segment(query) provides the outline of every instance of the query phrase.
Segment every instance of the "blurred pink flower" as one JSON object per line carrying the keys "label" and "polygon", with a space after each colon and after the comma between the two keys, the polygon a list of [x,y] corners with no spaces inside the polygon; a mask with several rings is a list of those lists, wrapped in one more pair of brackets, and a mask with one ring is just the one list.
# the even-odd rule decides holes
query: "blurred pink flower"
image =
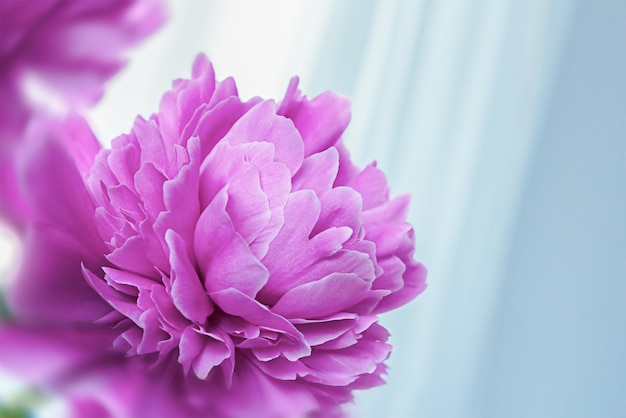
{"label": "blurred pink flower", "polygon": [[[8,296],[15,318],[0,331],[2,360],[21,373],[31,371],[46,382],[53,374],[79,407],[114,417],[304,417],[339,417],[341,404],[352,400],[352,391],[379,385],[391,347],[376,315],[407,303],[425,288],[426,269],[413,259],[414,233],[407,221],[408,196],[390,199],[385,176],[373,163],[362,170],[352,164],[340,138],[350,119],[348,100],[328,92],[309,100],[300,93],[293,79],[281,104],[257,98],[241,102],[232,78],[216,83],[211,63],[201,55],[194,64],[191,80],[178,80],[162,99],[159,112],[147,120],[138,117],[131,132],[114,140],[111,149],[101,149],[84,121],[74,117],[55,130],[33,131],[29,156],[20,175],[29,209],[25,238],[25,265]],[[38,367],[41,362],[58,368],[44,374]]]}
{"label": "blurred pink flower", "polygon": [[19,0],[2,0],[0,4],[0,141],[18,140],[38,98],[33,96],[41,94],[56,98],[61,105],[72,107],[92,104],[102,96],[104,82],[121,69],[126,60],[125,54],[128,48],[152,32],[163,23],[165,16],[163,0],[39,0],[35,1]]}
{"label": "blurred pink flower", "polygon": [[33,117],[42,113],[63,113],[95,103],[102,96],[104,83],[125,65],[127,49],[155,30],[165,21],[165,5],[163,0],[1,0],[0,5],[0,186],[5,194],[12,193],[11,204],[0,202],[0,216],[11,220],[19,228],[20,213],[26,210],[25,204],[18,198],[19,193],[16,189],[18,181],[14,176],[18,158],[15,148],[23,139],[27,124]]}

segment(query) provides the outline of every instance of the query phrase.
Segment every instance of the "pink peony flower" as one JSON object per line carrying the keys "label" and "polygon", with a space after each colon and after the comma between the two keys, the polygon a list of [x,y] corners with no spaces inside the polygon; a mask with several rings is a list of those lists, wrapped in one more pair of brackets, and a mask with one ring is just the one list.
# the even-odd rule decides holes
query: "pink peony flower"
{"label": "pink peony flower", "polygon": [[125,54],[127,48],[158,28],[164,21],[164,8],[161,0],[97,0],[93,1],[71,0],[3,0],[0,4],[0,141],[17,141],[33,109],[33,92],[43,92],[70,107],[94,103],[102,94],[103,83],[120,69],[126,61]]}
{"label": "pink peony flower", "polygon": [[[14,370],[25,372],[15,361],[33,346],[39,351],[43,342],[29,343],[28,338],[50,339],[58,350],[47,356],[44,350],[31,357],[25,369],[33,371],[38,363],[57,364],[69,378],[61,381],[80,407],[117,417],[147,416],[200,417],[340,417],[340,406],[352,399],[352,391],[383,384],[384,361],[389,355],[388,333],[378,322],[378,314],[407,303],[425,288],[426,269],[413,259],[414,244],[413,229],[406,222],[408,196],[391,199],[384,174],[373,164],[362,170],[352,164],[340,138],[350,119],[348,100],[328,92],[309,100],[300,93],[293,79],[281,103],[257,98],[241,102],[232,78],[216,83],[211,63],[202,55],[195,61],[191,80],[178,80],[163,98],[158,113],[147,120],[138,117],[131,132],[114,140],[111,149],[101,149],[85,123],[75,117],[55,131],[32,132],[39,145],[23,165],[24,200],[30,202],[24,270],[9,294],[15,321],[0,330],[0,336],[11,343],[0,348],[3,359],[11,359]],[[82,394],[83,387],[98,388]],[[123,387],[124,396],[113,395]]]}

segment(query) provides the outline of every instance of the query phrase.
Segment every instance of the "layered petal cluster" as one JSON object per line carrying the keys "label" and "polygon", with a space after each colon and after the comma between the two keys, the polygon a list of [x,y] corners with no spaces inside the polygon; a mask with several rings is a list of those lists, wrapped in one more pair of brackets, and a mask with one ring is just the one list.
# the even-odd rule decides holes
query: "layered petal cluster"
{"label": "layered petal cluster", "polygon": [[412,259],[414,244],[411,226],[406,223],[407,197],[390,200],[385,177],[373,164],[360,171],[350,164],[339,139],[349,120],[348,101],[329,93],[309,101],[302,97],[294,80],[281,104],[257,99],[242,103],[231,79],[216,84],[212,67],[204,56],[195,62],[192,79],[179,82],[164,98],[160,111],[149,120],[138,119],[131,133],[114,140],[111,150],[100,152],[86,182],[97,206],[95,213],[100,235],[108,248],[107,260],[111,265],[100,270],[84,270],[86,280],[115,310],[104,319],[121,332],[114,345],[131,355],[153,356],[155,361],[174,358],[185,371],[203,380],[214,376],[230,387],[237,364],[246,361],[272,379],[330,388],[367,387],[379,382],[382,361],[388,357],[387,333],[378,323],[375,315],[409,301],[424,288],[424,268]]}
{"label": "layered petal cluster", "polygon": [[126,60],[125,53],[128,48],[160,26],[164,20],[165,14],[163,0],[117,0],[95,1],[67,0],[3,0],[0,4],[0,135],[1,140],[19,140],[20,131],[32,111],[39,94],[55,97],[58,101],[70,107],[94,103],[102,94],[103,83],[120,69]]}
{"label": "layered petal cluster", "polygon": [[[83,399],[78,404],[104,411],[102,416],[131,417],[153,392],[164,393],[151,417],[176,408],[170,417],[340,417],[340,405],[352,399],[352,391],[381,384],[385,360],[389,355],[388,333],[378,322],[377,315],[410,301],[425,288],[426,269],[414,259],[413,228],[406,222],[408,196],[391,199],[384,174],[373,164],[361,169],[352,164],[340,138],[350,119],[348,100],[329,92],[308,100],[297,88],[298,79],[293,79],[283,100],[239,99],[233,79],[217,82],[210,62],[202,55],[194,63],[191,79],[179,80],[162,99],[159,112],[148,119],[138,118],[131,132],[114,140],[111,149],[100,149],[85,123],[75,118],[58,131],[45,130],[41,147],[24,166],[23,183],[27,185],[31,227],[26,238],[26,259],[40,258],[40,263],[27,265],[9,298],[18,322],[79,330],[77,339],[97,336],[105,342],[99,355],[92,345],[72,341],[72,351],[84,346],[89,363],[107,371],[97,381],[99,400]],[[130,385],[138,394],[124,413],[105,409],[107,392]]]}

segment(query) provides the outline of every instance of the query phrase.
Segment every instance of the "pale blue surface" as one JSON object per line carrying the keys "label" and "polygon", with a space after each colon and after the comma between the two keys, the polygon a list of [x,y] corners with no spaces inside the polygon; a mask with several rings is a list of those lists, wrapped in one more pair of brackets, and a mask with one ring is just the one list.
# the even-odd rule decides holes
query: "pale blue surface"
{"label": "pale blue surface", "polygon": [[[376,48],[370,36],[376,25],[364,11],[380,12],[368,2],[358,14],[343,2],[330,24],[315,86],[320,89],[325,85],[355,97],[354,129],[348,132],[348,142],[362,163],[376,158],[389,175],[395,191],[414,193],[413,219],[420,248],[418,255],[431,268],[430,287],[413,305],[383,319],[392,328],[394,348],[388,386],[359,395],[356,416],[402,418],[626,417],[626,43],[624,1],[587,1],[419,3],[392,2],[388,41],[375,60],[367,62],[367,48]],[[362,86],[348,74],[373,72],[371,65],[381,65],[383,75]],[[359,110],[370,109],[365,118]],[[468,188],[469,195],[455,189]]]}
{"label": "pale blue surface", "polygon": [[582,1],[576,11],[554,87],[529,172],[509,258],[504,271],[498,304],[494,313],[488,347],[482,358],[482,374],[476,383],[474,413],[469,416],[489,418],[556,417],[626,417],[626,202],[626,98],[625,3],[618,1]]}

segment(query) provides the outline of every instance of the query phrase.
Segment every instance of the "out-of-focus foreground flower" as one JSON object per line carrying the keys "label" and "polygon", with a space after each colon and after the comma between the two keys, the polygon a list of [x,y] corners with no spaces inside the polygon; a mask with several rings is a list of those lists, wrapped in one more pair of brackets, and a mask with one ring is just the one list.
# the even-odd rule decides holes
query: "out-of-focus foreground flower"
{"label": "out-of-focus foreground flower", "polygon": [[[42,113],[66,113],[94,103],[102,96],[104,83],[125,65],[128,49],[160,26],[165,20],[165,5],[163,0],[1,0],[0,5],[0,187],[17,195],[16,186],[18,180],[12,177],[14,170],[16,147],[23,139],[25,128],[31,118]],[[0,203],[0,216],[17,223],[19,212],[25,210],[24,205],[14,196],[11,207]]]}
{"label": "out-of-focus foreground flower", "polygon": [[23,0],[3,0],[0,4],[0,99],[0,137],[2,141],[19,140],[19,130],[15,136],[15,129],[21,130],[34,108],[42,104],[37,102],[45,96],[51,100],[56,99],[59,105],[71,108],[94,103],[102,95],[104,82],[119,70],[125,62],[127,49],[159,27],[165,19],[164,6],[161,0],[108,0],[104,1],[48,0],[27,1]]}
{"label": "out-of-focus foreground flower", "polygon": [[426,270],[413,259],[414,244],[413,229],[406,222],[408,196],[391,199],[384,174],[373,165],[361,170],[352,164],[340,138],[350,119],[349,101],[329,92],[309,100],[299,92],[295,78],[281,103],[257,98],[241,102],[232,78],[216,83],[212,65],[201,55],[194,64],[191,80],[178,80],[162,99],[159,112],[147,120],[138,117],[131,132],[114,140],[111,149],[102,149],[84,121],[75,116],[54,128],[32,126],[17,175],[22,185],[20,199],[28,203],[24,235],[24,265],[7,299],[14,317],[0,329],[0,356],[4,365],[38,383],[68,395],[83,416],[122,417],[342,417],[340,405],[352,399],[352,391],[381,384],[390,345],[376,315],[407,303],[424,289]]}

